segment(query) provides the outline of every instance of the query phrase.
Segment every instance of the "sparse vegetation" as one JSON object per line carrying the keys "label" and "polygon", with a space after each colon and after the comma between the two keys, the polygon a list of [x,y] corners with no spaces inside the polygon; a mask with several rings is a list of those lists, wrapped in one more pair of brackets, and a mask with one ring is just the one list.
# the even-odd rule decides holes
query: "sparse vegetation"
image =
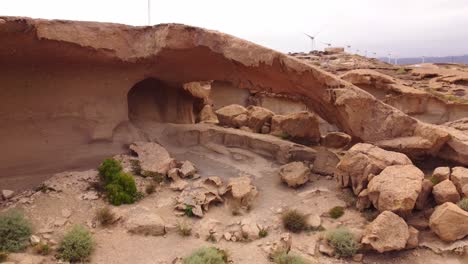
{"label": "sparse vegetation", "polygon": [[77,225],[65,234],[65,235],[60,245],[59,250],[59,258],[66,261],[73,262],[83,262],[87,260],[91,254],[94,248],[94,241],[92,236],[90,232],[85,228],[81,226]]}
{"label": "sparse vegetation", "polygon": [[206,237],[206,241],[214,243],[218,242],[217,241],[217,240],[214,234],[215,233],[208,233],[210,234]]}
{"label": "sparse vegetation", "polygon": [[96,212],[96,218],[99,223],[103,226],[105,227],[110,225],[114,223],[115,221],[115,215],[109,207],[105,207],[98,209]]}
{"label": "sparse vegetation", "polygon": [[49,254],[50,252],[50,248],[48,244],[46,243],[40,243],[34,246],[34,252],[37,254],[42,255],[44,256]]}
{"label": "sparse vegetation", "polygon": [[356,253],[359,248],[359,245],[354,238],[351,232],[347,228],[343,227],[340,227],[336,229],[329,231],[326,235],[326,239],[330,245],[334,247],[337,256],[342,257],[347,257],[352,256]]}
{"label": "sparse vegetation", "polygon": [[339,218],[344,215],[344,208],[340,206],[335,206],[337,207],[334,207],[329,210],[329,214],[331,218],[335,219]]}
{"label": "sparse vegetation", "polygon": [[119,161],[118,161],[114,159],[105,159],[99,167],[98,169],[101,180],[105,182],[105,184],[108,184],[113,182],[117,176],[118,174],[122,172],[122,167]]}
{"label": "sparse vegetation", "polygon": [[226,252],[213,247],[206,247],[197,250],[190,255],[190,256],[183,259],[183,263],[186,264],[226,264],[228,261],[228,256]]}
{"label": "sparse vegetation", "polygon": [[432,183],[434,186],[438,184],[439,182],[440,184],[440,181],[437,177],[433,176],[432,175],[429,179]]}
{"label": "sparse vegetation", "polygon": [[20,211],[14,210],[10,210],[0,215],[0,252],[4,251],[7,252],[16,252],[21,250],[25,248],[30,237],[32,233],[32,227],[30,222]]}
{"label": "sparse vegetation", "polygon": [[190,217],[194,216],[193,209],[194,208],[190,205],[186,205],[184,211],[184,212],[186,216]]}
{"label": "sparse vegetation", "polygon": [[405,68],[400,68],[396,70],[396,74],[405,74],[407,72]]}
{"label": "sparse vegetation", "polygon": [[461,209],[462,209],[468,212],[468,198],[464,198],[456,204],[458,205]]}
{"label": "sparse vegetation", "polygon": [[308,263],[301,257],[296,255],[289,254],[283,251],[282,251],[273,255],[272,259],[274,263],[279,264],[304,264]]}
{"label": "sparse vegetation", "polygon": [[356,197],[350,188],[344,188],[340,194],[339,193],[339,198],[343,200],[346,204],[346,207],[354,207],[356,204]]}
{"label": "sparse vegetation", "polygon": [[157,172],[143,171],[141,174],[145,177],[149,177],[153,179],[156,183],[162,183],[166,179],[165,175]]}
{"label": "sparse vegetation", "polygon": [[135,159],[131,159],[130,161],[130,165],[133,173],[136,175],[141,175],[141,168],[139,160]]}
{"label": "sparse vegetation", "polygon": [[185,221],[182,221],[177,224],[178,233],[182,236],[190,236],[192,232],[192,227],[190,223]]}
{"label": "sparse vegetation", "polygon": [[101,180],[104,182],[105,186],[104,188],[110,203],[114,205],[129,204],[134,203],[137,199],[137,190],[135,182],[133,175],[123,172],[120,162],[114,159],[105,159],[98,169]]}
{"label": "sparse vegetation", "polygon": [[282,219],[283,224],[286,229],[292,232],[297,233],[298,233],[306,229],[307,229],[307,216],[304,214],[296,210],[289,210],[283,214]]}
{"label": "sparse vegetation", "polygon": [[149,195],[154,193],[156,188],[154,184],[155,183],[149,183],[145,188],[146,195],[147,194]]}
{"label": "sparse vegetation", "polygon": [[260,238],[263,238],[268,236],[268,232],[267,228],[260,228],[259,233],[260,234],[258,234]]}

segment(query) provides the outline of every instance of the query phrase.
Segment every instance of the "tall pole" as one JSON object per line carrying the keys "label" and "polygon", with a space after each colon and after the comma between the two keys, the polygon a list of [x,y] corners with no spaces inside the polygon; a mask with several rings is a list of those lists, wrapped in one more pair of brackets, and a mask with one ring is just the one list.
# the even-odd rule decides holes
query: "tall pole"
{"label": "tall pole", "polygon": [[151,25],[151,0],[148,0],[147,3],[147,11],[148,13],[147,12],[148,18],[148,25]]}

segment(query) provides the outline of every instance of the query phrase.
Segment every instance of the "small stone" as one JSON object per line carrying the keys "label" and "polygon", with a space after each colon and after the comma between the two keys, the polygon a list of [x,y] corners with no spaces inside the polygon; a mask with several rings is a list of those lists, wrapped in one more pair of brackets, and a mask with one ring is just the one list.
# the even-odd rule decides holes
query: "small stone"
{"label": "small stone", "polygon": [[64,218],[68,218],[70,217],[72,213],[71,210],[67,209],[63,209],[62,208],[61,213]]}
{"label": "small stone", "polygon": [[323,254],[330,256],[334,256],[335,252],[334,248],[327,244],[323,243],[321,244],[320,244],[319,248],[319,252],[321,252]]}
{"label": "small stone", "polygon": [[13,197],[14,195],[14,191],[8,190],[2,190],[1,194],[2,194],[3,199],[7,200]]}
{"label": "small stone", "polygon": [[353,261],[358,262],[362,262],[364,255],[362,254],[355,254],[352,258]]}
{"label": "small stone", "polygon": [[41,241],[40,237],[39,237],[35,235],[31,235],[30,240],[31,245],[34,245],[32,246],[39,244]]}
{"label": "small stone", "polygon": [[224,236],[225,240],[230,241],[232,237],[231,233],[227,232],[223,234],[225,235]]}
{"label": "small stone", "polygon": [[319,215],[310,215],[308,218],[308,225],[313,228],[315,229],[320,227],[321,225],[321,219]]}
{"label": "small stone", "polygon": [[54,222],[54,226],[56,227],[60,227],[64,226],[67,222],[68,220],[65,218],[57,218]]}

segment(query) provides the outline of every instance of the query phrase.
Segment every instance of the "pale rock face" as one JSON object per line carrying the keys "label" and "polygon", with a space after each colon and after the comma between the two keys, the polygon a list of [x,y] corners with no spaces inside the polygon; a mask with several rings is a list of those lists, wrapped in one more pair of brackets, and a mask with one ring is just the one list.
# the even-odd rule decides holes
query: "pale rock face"
{"label": "pale rock face", "polygon": [[220,125],[223,125],[231,127],[235,127],[234,118],[242,114],[246,114],[248,110],[244,107],[240,105],[232,104],[234,105],[229,105],[216,110],[216,114],[219,120]]}
{"label": "pale rock face", "polygon": [[433,183],[428,179],[424,179],[422,183],[422,188],[417,199],[415,208],[419,210],[423,210],[429,202],[430,196],[432,193],[433,187]]}
{"label": "pale rock face", "polygon": [[448,167],[439,167],[435,169],[432,175],[432,176],[438,180],[438,182],[441,182],[450,178],[450,168]]}
{"label": "pale rock face", "polygon": [[351,141],[351,136],[345,133],[341,132],[332,132],[328,133],[322,138],[321,143],[324,146],[330,148],[343,148],[347,146]]}
{"label": "pale rock face", "polygon": [[460,199],[460,196],[455,186],[451,181],[447,179],[439,183],[433,187],[433,191],[432,192],[434,196],[434,198],[437,204],[443,204],[447,202],[457,203]]}
{"label": "pale rock face", "polygon": [[413,165],[395,165],[386,168],[378,175],[373,178],[369,183],[368,188],[369,198],[374,206],[380,211],[389,211],[401,213],[409,213],[414,207],[419,194],[422,188],[422,182],[424,178],[423,172]]}
{"label": "pale rock face", "polygon": [[[455,185],[459,193],[460,193],[466,197],[468,197],[468,193],[466,193],[467,189],[468,181],[468,168],[462,167],[455,167],[452,169],[452,173],[450,178],[451,180]],[[462,191],[466,190],[465,191],[465,192]]]}
{"label": "pale rock face", "polygon": [[286,115],[276,115],[272,117],[271,134],[278,136],[286,135],[295,138],[304,139],[309,141],[313,143],[319,143],[321,135],[320,137],[319,123],[317,117],[313,114],[309,112],[300,112],[298,113],[293,113]]}
{"label": "pale rock face", "polygon": [[405,248],[410,235],[407,224],[402,218],[395,214],[389,211],[384,211],[372,222],[366,227],[364,235],[361,242],[369,246],[380,253],[397,250],[401,250]]}
{"label": "pale rock face", "polygon": [[443,241],[454,241],[463,238],[468,235],[468,213],[453,203],[447,202],[437,207],[431,216],[429,220],[429,225],[431,230],[440,237]]}
{"label": "pale rock face", "polygon": [[280,167],[279,172],[282,181],[286,183],[289,187],[298,187],[308,182],[309,181],[310,173],[310,169],[302,162],[292,162],[287,164]]}
{"label": "pale rock face", "polygon": [[202,109],[200,113],[200,123],[218,124],[219,122],[218,118],[214,111],[212,106],[210,105],[205,105]]}
{"label": "pale rock face", "polygon": [[335,172],[337,179],[342,187],[346,187],[351,186],[355,194],[358,195],[362,190],[366,188],[369,181],[369,174],[377,175],[388,166],[397,165],[405,165],[412,164],[411,160],[406,155],[396,152],[384,150],[374,145],[363,143],[358,143],[352,147],[337,165]]}
{"label": "pale rock face", "polygon": [[175,167],[177,162],[173,159],[170,155],[165,148],[158,144],[153,142],[136,142],[130,145],[130,149],[135,152],[138,156],[142,173],[143,174],[148,173],[158,173],[163,175],[167,175],[168,171]]}

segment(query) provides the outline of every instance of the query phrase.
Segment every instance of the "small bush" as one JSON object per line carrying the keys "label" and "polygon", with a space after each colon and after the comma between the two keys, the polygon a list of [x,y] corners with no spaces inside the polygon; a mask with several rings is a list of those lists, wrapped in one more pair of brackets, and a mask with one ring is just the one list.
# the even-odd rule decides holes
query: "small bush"
{"label": "small bush", "polygon": [[5,252],[0,251],[0,263],[5,262],[6,262],[8,258],[8,254],[9,253]]}
{"label": "small bush", "polygon": [[258,234],[260,238],[263,238],[268,236],[268,230],[266,228],[262,228],[259,230],[259,234]]}
{"label": "small bush", "polygon": [[456,204],[462,209],[466,211],[468,211],[468,198],[464,198]]}
{"label": "small bush", "polygon": [[105,189],[109,200],[113,205],[130,204],[136,201],[137,191],[135,180],[131,174],[123,173],[118,173],[113,182],[106,185]]}
{"label": "small bush", "polygon": [[289,210],[283,214],[282,219],[283,224],[286,229],[292,232],[297,233],[307,229],[307,216],[304,214],[295,210]]}
{"label": "small bush", "polygon": [[226,252],[215,248],[213,247],[209,247],[207,248],[202,248],[197,250],[188,257],[184,258],[183,261],[184,264],[226,264],[228,261],[228,256]]}
{"label": "small bush", "polygon": [[346,257],[353,256],[358,251],[359,245],[355,240],[351,232],[347,228],[341,227],[334,230],[330,231],[326,234],[326,239],[330,245],[334,247],[336,254],[340,257]]}
{"label": "small bush", "polygon": [[16,252],[21,250],[25,248],[30,237],[32,233],[32,226],[29,220],[20,212],[16,210],[11,210],[4,213],[0,214],[0,251],[12,252]]}
{"label": "small bush", "polygon": [[440,181],[437,177],[433,176],[432,175],[429,179],[432,183],[434,186],[438,184],[439,182],[440,184]]}
{"label": "small bush", "polygon": [[329,210],[329,214],[331,218],[335,219],[339,218],[344,215],[344,208],[340,206],[335,206],[337,207],[334,207]]}
{"label": "small bush", "polygon": [[187,222],[179,222],[177,225],[177,227],[178,231],[181,236],[190,236],[192,232],[192,226]]}
{"label": "small bush", "polygon": [[50,252],[50,248],[48,244],[46,243],[40,243],[34,246],[34,252],[37,254],[42,255],[44,256],[49,254]]}
{"label": "small bush", "polygon": [[362,213],[365,219],[370,222],[374,220],[375,220],[380,213],[379,211],[374,209],[368,208],[369,209],[365,209]]}
{"label": "small bush", "polygon": [[145,188],[145,190],[146,194],[150,195],[150,194],[154,193],[156,188],[154,184],[153,183],[149,183]]}
{"label": "small bush", "polygon": [[307,262],[301,257],[296,255],[292,255],[283,251],[275,254],[274,254],[272,259],[274,263],[279,264],[306,264]]}
{"label": "small bush", "polygon": [[96,217],[97,221],[102,225],[100,226],[108,226],[114,223],[115,221],[115,215],[109,207],[105,207],[98,209],[96,212]]}
{"label": "small bush", "polygon": [[190,217],[194,216],[193,210],[193,206],[187,205],[186,204],[184,211],[184,212],[186,216]]}
{"label": "small bush", "polygon": [[114,181],[118,174],[122,172],[122,167],[119,161],[118,161],[114,159],[105,159],[98,169],[101,180],[102,180],[107,184],[108,184]]}
{"label": "small bush", "polygon": [[94,248],[94,241],[90,232],[86,228],[76,225],[71,230],[66,233],[60,245],[59,250],[59,258],[66,261],[73,262],[83,262],[87,260],[91,254]]}

